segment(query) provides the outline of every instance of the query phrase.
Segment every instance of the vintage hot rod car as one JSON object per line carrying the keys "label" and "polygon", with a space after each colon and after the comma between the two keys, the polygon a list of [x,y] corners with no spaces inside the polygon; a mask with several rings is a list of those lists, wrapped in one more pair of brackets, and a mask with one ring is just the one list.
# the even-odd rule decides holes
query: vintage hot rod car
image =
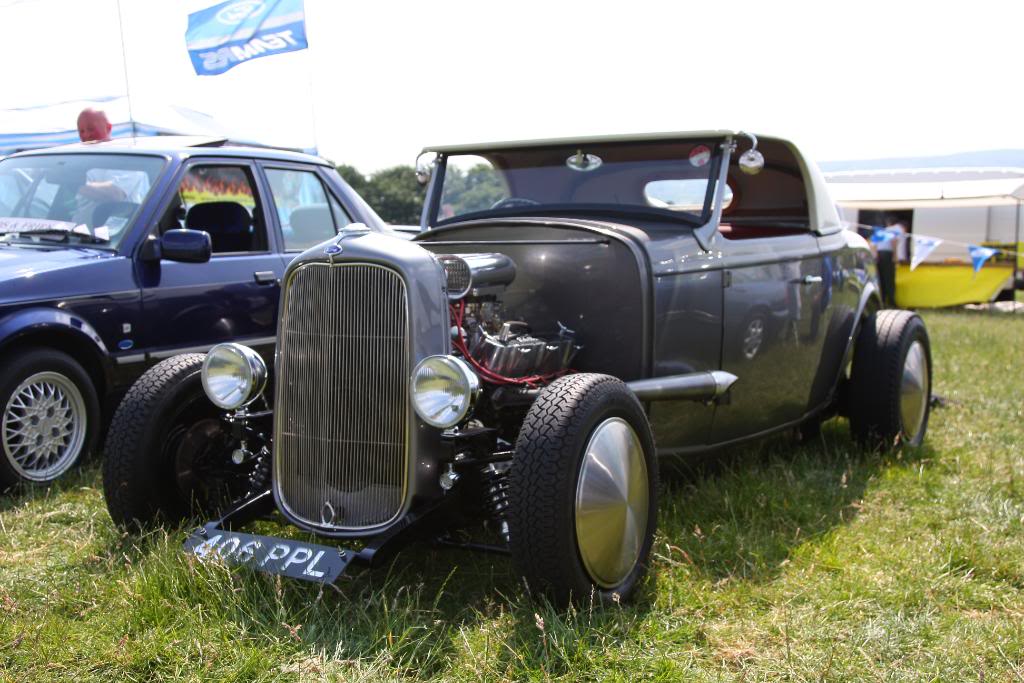
{"label": "vintage hot rod car", "polygon": [[[283,280],[273,378],[256,353],[238,343],[169,359],[151,369],[133,386],[114,418],[106,448],[104,487],[108,508],[115,522],[131,529],[197,515],[217,516],[185,541],[188,551],[312,581],[332,581],[351,561],[374,564],[413,537],[508,553],[529,588],[560,599],[629,596],[644,574],[656,525],[657,455],[685,456],[790,428],[810,429],[831,415],[846,415],[858,440],[880,446],[922,443],[928,418],[931,375],[929,340],[923,322],[910,311],[881,310],[872,255],[863,239],[842,227],[816,168],[785,140],[719,131],[430,148],[418,172],[429,184],[420,235],[408,242],[352,226],[294,260]],[[285,520],[322,538],[356,540],[347,548],[246,534],[238,526],[276,509]]]}

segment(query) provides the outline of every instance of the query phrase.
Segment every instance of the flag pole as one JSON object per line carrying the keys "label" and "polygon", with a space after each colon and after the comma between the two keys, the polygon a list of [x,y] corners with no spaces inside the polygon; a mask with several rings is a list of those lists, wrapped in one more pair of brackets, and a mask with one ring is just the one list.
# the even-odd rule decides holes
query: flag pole
{"label": "flag pole", "polygon": [[126,48],[124,37],[123,21],[121,4],[121,0],[116,0],[122,56],[123,71],[125,86],[125,92],[127,103],[131,137],[136,137],[136,124],[133,116],[132,109],[129,83],[127,63]]}
{"label": "flag pole", "polygon": [[[309,99],[311,127],[312,128],[313,146],[316,154],[320,155],[317,136],[317,131],[313,79],[313,75],[314,63],[312,57],[312,49],[309,45],[308,36],[307,39],[306,55]],[[303,22],[305,22],[305,7],[303,2]]]}
{"label": "flag pole", "polygon": [[1021,257],[1020,251],[1021,229],[1021,208],[1022,200],[1018,199],[1016,204],[1014,253],[1013,262],[1014,267],[1013,272],[1013,283],[1014,301],[1016,301],[1016,293],[1018,289],[1019,281],[1019,264]]}
{"label": "flag pole", "polygon": [[310,114],[313,142],[313,146],[316,154],[319,155],[320,151],[318,146],[317,133],[313,80],[313,67],[311,55],[311,50],[307,49],[306,59],[307,59],[308,86],[310,106]]}

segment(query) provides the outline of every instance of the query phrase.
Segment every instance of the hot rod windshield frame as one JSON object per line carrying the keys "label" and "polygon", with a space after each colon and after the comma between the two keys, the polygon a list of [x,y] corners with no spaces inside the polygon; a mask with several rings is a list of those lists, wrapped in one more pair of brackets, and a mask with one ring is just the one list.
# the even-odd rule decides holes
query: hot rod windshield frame
{"label": "hot rod windshield frame", "polygon": [[693,138],[674,140],[588,142],[499,148],[477,151],[439,151],[435,160],[431,190],[427,199],[426,226],[441,227],[465,221],[507,217],[565,215],[594,218],[637,217],[673,222],[692,228],[706,224],[712,218],[715,189],[722,157],[722,138]]}

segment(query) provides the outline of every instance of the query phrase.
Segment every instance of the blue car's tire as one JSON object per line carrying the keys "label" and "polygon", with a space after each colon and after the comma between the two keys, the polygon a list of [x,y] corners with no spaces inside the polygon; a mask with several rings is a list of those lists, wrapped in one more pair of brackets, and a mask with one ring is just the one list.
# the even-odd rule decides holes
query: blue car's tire
{"label": "blue car's tire", "polygon": [[10,352],[0,368],[0,491],[19,483],[43,485],[53,482],[81,461],[93,448],[100,429],[100,409],[96,390],[87,372],[69,355],[51,348]]}

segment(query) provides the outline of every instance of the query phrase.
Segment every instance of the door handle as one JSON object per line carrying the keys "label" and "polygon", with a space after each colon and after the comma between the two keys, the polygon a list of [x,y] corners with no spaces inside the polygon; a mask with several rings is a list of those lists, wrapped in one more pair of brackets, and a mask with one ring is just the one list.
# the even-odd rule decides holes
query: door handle
{"label": "door handle", "polygon": [[257,284],[262,285],[267,285],[276,284],[278,281],[274,271],[256,271],[254,274],[254,279]]}
{"label": "door handle", "polygon": [[806,285],[821,283],[823,280],[822,276],[806,275],[800,280],[801,284]]}

